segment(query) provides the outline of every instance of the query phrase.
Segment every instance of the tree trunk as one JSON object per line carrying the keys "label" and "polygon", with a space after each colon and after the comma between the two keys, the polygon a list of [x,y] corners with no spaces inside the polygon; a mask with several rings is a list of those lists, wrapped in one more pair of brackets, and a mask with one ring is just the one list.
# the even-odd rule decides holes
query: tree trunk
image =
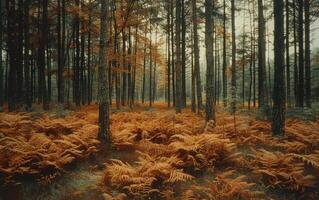
{"label": "tree trunk", "polygon": [[226,36],[226,0],[224,0],[223,3],[223,37],[223,95],[224,107],[228,106],[227,105],[227,94],[228,90],[227,83],[227,58],[226,39],[227,41]]}
{"label": "tree trunk", "polygon": [[181,21],[181,29],[182,33],[181,44],[182,49],[181,50],[181,56],[182,74],[182,107],[185,108],[186,106],[186,68],[186,28],[185,9],[185,0],[181,0]]}
{"label": "tree trunk", "polygon": [[212,120],[214,124],[215,122],[215,113],[214,94],[214,68],[213,70],[214,64],[214,59],[213,38],[213,23],[212,14],[213,10],[212,1],[210,0],[205,0],[205,35],[206,57],[206,63],[207,67],[206,74],[206,120],[207,122]]}
{"label": "tree trunk", "polygon": [[98,88],[99,92],[99,131],[98,135],[99,139],[106,143],[111,143],[110,128],[109,129],[110,124],[109,113],[109,83],[108,70],[107,57],[107,53],[108,45],[107,47],[108,29],[108,22],[107,18],[108,16],[108,12],[109,0],[101,0],[101,18],[100,41],[99,64],[99,71],[98,75],[99,81],[98,80],[99,86]]}
{"label": "tree trunk", "polygon": [[[77,13],[75,17],[75,31],[76,35],[75,40],[75,51],[76,51],[75,55],[75,59],[74,78],[74,94],[76,106],[80,106],[81,102],[81,98],[80,79],[80,13]],[[76,6],[80,11],[80,0],[76,0]]]}
{"label": "tree trunk", "polygon": [[167,99],[168,107],[172,106],[171,105],[171,45],[170,41],[171,33],[171,18],[170,20],[171,14],[170,15],[171,9],[171,5],[170,0],[167,0],[167,66],[168,64],[167,69]]}
{"label": "tree trunk", "polygon": [[235,0],[231,0],[231,9],[232,33],[232,83],[231,81],[232,89],[232,112],[235,113],[236,111],[237,87],[236,78],[237,80],[236,71],[236,42],[235,23]]}
{"label": "tree trunk", "polygon": [[64,94],[63,93],[63,88],[61,83],[63,82],[63,67],[62,54],[61,33],[61,0],[58,0],[57,15],[57,54],[58,70],[57,81],[58,97],[58,101],[59,103],[63,103],[62,99]]}
{"label": "tree trunk", "polygon": [[285,130],[285,91],[284,70],[285,72],[284,57],[284,50],[285,46],[284,41],[284,5],[283,0],[274,0],[274,19],[275,23],[274,38],[274,46],[275,44],[274,53],[275,64],[274,85],[274,89],[273,102],[274,100],[273,112],[272,127],[273,135],[283,135]]}
{"label": "tree trunk", "polygon": [[17,48],[18,53],[17,54],[18,57],[17,58],[18,65],[17,66],[17,103],[19,108],[21,108],[23,102],[24,92],[24,87],[23,89],[24,83],[24,78],[23,74],[24,70],[24,44],[23,35],[24,29],[23,31],[24,25],[24,4],[23,0],[18,0],[18,22],[17,20],[18,26],[18,45],[14,48]]}
{"label": "tree trunk", "polygon": [[126,37],[125,28],[124,26],[122,33],[122,51],[123,57],[122,55],[123,65],[122,82],[122,88],[121,101],[121,105],[124,106],[125,106],[126,102],[126,94],[127,84],[126,86],[127,80],[127,74],[125,70],[127,70],[126,61]]}
{"label": "tree trunk", "polygon": [[4,81],[7,81],[4,78],[4,71],[2,59],[2,52],[3,44],[2,46],[3,40],[2,36],[3,34],[3,21],[2,17],[3,13],[2,0],[0,3],[0,112],[4,111],[3,110],[4,98],[4,90],[3,85]]}
{"label": "tree trunk", "polygon": [[266,83],[266,50],[265,29],[265,21],[263,11],[263,0],[258,0],[258,92],[258,104],[260,111],[264,114],[262,115],[267,115],[267,108],[268,104],[267,100]]}
{"label": "tree trunk", "polygon": [[[143,105],[145,101],[145,94],[146,78],[146,58],[147,48],[147,44],[145,40],[144,47],[143,63],[143,72],[142,87],[142,101]],[[147,27],[145,24],[144,37],[146,38],[147,34]]]}
{"label": "tree trunk", "polygon": [[299,100],[299,82],[298,65],[298,60],[297,47],[298,43],[297,36],[297,20],[296,5],[297,7],[296,1],[298,0],[293,0],[293,26],[294,44],[294,90],[295,100],[295,104],[297,107]]}
{"label": "tree trunk", "polygon": [[304,1],[302,0],[298,0],[298,35],[299,53],[299,62],[298,67],[299,65],[299,81],[298,94],[299,96],[298,107],[303,107],[304,105],[304,31],[303,27],[304,29],[303,23],[304,25],[303,17],[303,13]]}
{"label": "tree trunk", "polygon": [[174,8],[173,4],[174,0],[170,0],[171,2],[171,41],[172,59],[172,85],[173,101],[173,105],[175,108],[176,104],[176,78],[175,73],[176,75],[175,66],[176,62],[175,57],[175,52],[176,54],[174,47],[175,43],[174,36],[175,38],[174,31]]}
{"label": "tree trunk", "polygon": [[287,90],[286,97],[288,105],[289,108],[291,104],[290,98],[291,94],[290,89],[290,53],[289,49],[290,45],[289,42],[290,44],[290,31],[289,27],[290,23],[289,0],[286,0],[286,88],[287,86],[286,92]]}
{"label": "tree trunk", "polygon": [[65,53],[66,37],[66,4],[65,0],[62,0],[62,33],[61,50],[61,59],[60,57],[62,64],[61,62],[62,68],[62,76],[60,80],[59,79],[60,89],[60,103],[63,104],[65,103],[65,81],[63,76],[65,68],[66,62],[66,57],[67,57]]}
{"label": "tree trunk", "polygon": [[46,59],[46,46],[48,43],[48,0],[43,0],[42,11],[42,15],[41,34],[41,39],[42,39],[40,43],[39,55],[40,74],[41,84],[42,84],[41,88],[42,98],[43,108],[44,110],[48,110],[49,109],[48,100],[48,94],[46,88],[45,67]]}
{"label": "tree trunk", "polygon": [[200,64],[199,59],[200,61],[199,48],[199,44],[198,27],[197,8],[196,4],[196,0],[192,0],[192,11],[193,29],[194,41],[193,39],[194,48],[193,46],[194,52],[194,77],[196,84],[197,102],[197,106],[198,114],[202,109],[202,90],[200,70]]}
{"label": "tree trunk", "polygon": [[153,68],[152,64],[153,66],[152,57],[152,33],[151,20],[150,22],[150,39],[149,43],[150,41],[149,48],[150,55],[149,58],[150,56],[149,63],[149,105],[151,108],[152,104],[152,91],[153,93],[152,86],[152,80]]}
{"label": "tree trunk", "polygon": [[306,106],[310,108],[311,106],[311,69],[310,42],[310,0],[305,0],[305,4],[304,2],[305,8],[305,92]]}
{"label": "tree trunk", "polygon": [[181,15],[181,0],[176,0],[176,96],[175,105],[176,113],[181,113],[182,105],[182,94],[183,90],[182,85],[182,72],[181,53],[180,37],[181,29],[180,31],[181,25],[181,21],[180,23]]}
{"label": "tree trunk", "polygon": [[92,92],[91,88],[92,82],[92,78],[91,80],[92,74],[91,57],[91,41],[92,23],[92,14],[91,16],[92,8],[92,4],[91,0],[89,2],[89,11],[88,28],[88,35],[87,44],[88,42],[87,51],[87,66],[88,70],[87,79],[87,91],[88,101],[88,105],[90,105],[92,100]]}
{"label": "tree trunk", "polygon": [[[191,111],[195,113],[196,111],[196,94],[195,89],[196,85],[195,81],[196,77],[195,79],[194,63],[194,51],[192,48],[191,55]],[[195,44],[191,45],[194,46],[194,45]]]}

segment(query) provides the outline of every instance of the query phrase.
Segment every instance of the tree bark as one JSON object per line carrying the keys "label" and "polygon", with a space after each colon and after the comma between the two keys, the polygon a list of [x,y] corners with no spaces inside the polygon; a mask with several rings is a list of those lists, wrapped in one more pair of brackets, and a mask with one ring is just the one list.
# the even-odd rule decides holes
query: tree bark
{"label": "tree bark", "polygon": [[289,0],[286,0],[286,88],[287,86],[286,91],[287,91],[286,96],[288,107],[290,107],[291,103],[291,97],[290,99],[291,94],[290,87],[290,53],[289,49],[290,45],[290,31],[289,27],[290,23],[290,17]]}
{"label": "tree bark", "polygon": [[232,112],[235,113],[236,111],[237,87],[236,78],[237,80],[236,71],[236,42],[235,21],[235,0],[231,0],[231,16],[232,26],[231,24],[232,30],[232,83],[231,81],[232,89]]}
{"label": "tree bark", "polygon": [[181,29],[182,33],[181,44],[182,49],[181,50],[181,56],[182,74],[182,107],[185,108],[186,106],[186,68],[186,28],[185,9],[185,0],[181,0],[181,21]]}
{"label": "tree bark", "polygon": [[171,33],[171,12],[171,5],[170,0],[167,0],[167,34],[166,32],[167,36],[167,99],[168,107],[172,106],[171,105],[171,39],[170,41]]}
{"label": "tree bark", "polygon": [[285,131],[285,91],[284,71],[285,67],[284,62],[284,50],[285,46],[284,41],[284,5],[283,0],[274,0],[274,21],[275,19],[274,42],[275,47],[274,50],[275,67],[274,82],[274,93],[273,98],[274,104],[273,108],[272,131],[275,136],[279,135],[283,135]]}
{"label": "tree bark", "polygon": [[311,69],[310,42],[310,0],[304,0],[305,10],[305,92],[306,106],[310,108],[311,106]]}
{"label": "tree bark", "polygon": [[176,96],[175,105],[176,113],[181,113],[182,105],[182,81],[182,72],[181,53],[181,42],[180,44],[181,24],[180,20],[181,18],[181,0],[176,0]]}
{"label": "tree bark", "polygon": [[202,88],[200,70],[200,64],[199,59],[200,61],[199,49],[199,45],[198,26],[197,9],[196,4],[196,0],[192,0],[192,10],[193,30],[193,34],[194,36],[193,41],[194,47],[193,45],[194,53],[194,77],[196,85],[197,101],[197,112],[199,113],[202,109]]}
{"label": "tree bark", "polygon": [[40,72],[40,76],[41,82],[39,83],[43,85],[41,87],[42,99],[43,109],[46,110],[50,109],[49,108],[48,101],[48,94],[46,88],[46,80],[45,76],[46,62],[46,47],[48,43],[48,0],[43,0],[42,11],[42,15],[41,34],[41,39],[39,51],[39,58]]}
{"label": "tree bark", "polygon": [[58,5],[57,10],[58,8],[57,15],[57,49],[58,73],[57,79],[58,97],[58,101],[59,103],[63,103],[62,99],[64,95],[63,93],[64,91],[62,86],[63,78],[63,65],[62,56],[61,31],[61,0],[58,0]]}
{"label": "tree bark", "polygon": [[214,94],[214,68],[213,70],[214,64],[214,58],[213,37],[213,23],[212,14],[213,10],[212,1],[210,0],[205,0],[205,35],[206,57],[206,63],[207,67],[206,74],[206,120],[207,122],[212,120],[214,124],[215,122],[215,113]]}
{"label": "tree bark", "polygon": [[228,91],[227,82],[227,60],[226,37],[226,0],[224,0],[223,3],[223,97],[224,107],[228,106],[227,105],[227,95]]}
{"label": "tree bark", "polygon": [[98,74],[99,82],[98,80],[99,85],[98,87],[99,93],[98,98],[99,96],[99,131],[98,135],[99,139],[105,143],[110,144],[111,142],[110,130],[109,107],[109,80],[108,73],[107,54],[108,44],[107,46],[108,30],[108,22],[107,18],[108,16],[108,12],[109,0],[101,0],[101,18],[100,41],[99,64],[99,76]]}
{"label": "tree bark", "polygon": [[267,101],[266,82],[266,50],[265,29],[265,21],[263,12],[264,12],[263,0],[258,0],[258,92],[258,101],[259,105],[258,105],[261,112],[265,115],[267,114]]}
{"label": "tree bark", "polygon": [[299,82],[298,65],[298,60],[297,47],[298,43],[297,34],[297,16],[296,5],[297,7],[296,1],[298,0],[293,0],[293,26],[294,44],[294,90],[295,100],[295,104],[297,107],[299,100]]}
{"label": "tree bark", "polygon": [[303,13],[304,5],[304,1],[302,0],[298,0],[298,31],[299,57],[299,65],[298,63],[299,69],[299,79],[298,90],[299,100],[297,106],[299,107],[303,107],[304,105],[304,29]]}
{"label": "tree bark", "polygon": [[2,59],[3,37],[3,21],[2,14],[3,16],[3,11],[2,0],[0,3],[0,112],[4,111],[3,110],[4,98],[4,90],[3,85],[4,81],[6,81],[4,77],[4,71]]}

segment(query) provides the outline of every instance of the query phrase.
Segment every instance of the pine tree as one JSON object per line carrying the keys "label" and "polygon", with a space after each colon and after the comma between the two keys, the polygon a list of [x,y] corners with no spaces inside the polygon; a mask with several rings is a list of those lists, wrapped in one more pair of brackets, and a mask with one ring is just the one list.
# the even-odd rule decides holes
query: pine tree
{"label": "pine tree", "polygon": [[285,69],[284,60],[284,13],[283,15],[284,9],[284,4],[283,0],[274,0],[274,22],[275,20],[274,43],[275,46],[274,51],[275,66],[274,79],[274,86],[273,103],[274,101],[273,110],[272,129],[273,135],[283,135],[285,131],[285,94],[285,90],[284,67]]}
{"label": "pine tree", "polygon": [[109,0],[101,0],[101,20],[100,41],[99,64],[99,75],[98,79],[99,87],[98,86],[99,94],[99,135],[98,133],[99,139],[106,143],[111,143],[110,129],[109,127],[110,123],[109,114],[109,82],[108,71],[107,56],[106,58],[108,47],[107,43],[108,33],[108,24],[109,26],[108,19],[107,20],[108,14]]}
{"label": "pine tree", "polygon": [[206,121],[210,121],[213,120],[215,124],[215,113],[214,94],[214,68],[213,70],[214,63],[214,59],[213,38],[213,21],[212,16],[213,10],[212,1],[210,0],[205,0],[205,35],[206,57],[206,63],[207,67],[206,74]]}

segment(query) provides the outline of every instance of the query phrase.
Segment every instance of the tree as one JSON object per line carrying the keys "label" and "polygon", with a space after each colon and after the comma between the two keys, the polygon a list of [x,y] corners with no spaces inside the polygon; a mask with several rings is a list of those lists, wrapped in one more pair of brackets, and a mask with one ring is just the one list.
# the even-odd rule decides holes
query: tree
{"label": "tree", "polygon": [[[75,15],[74,21],[75,35],[75,48],[76,54],[75,52],[75,57],[74,74],[74,101],[76,104],[76,106],[80,106],[81,100],[80,80],[80,14],[78,11]],[[76,0],[75,3],[76,3],[76,7],[79,11],[80,9],[80,0]]]}
{"label": "tree", "polygon": [[284,19],[283,15],[284,9],[284,5],[283,0],[274,0],[274,22],[275,26],[274,35],[274,59],[275,63],[274,82],[274,86],[273,103],[274,101],[273,110],[272,129],[273,135],[277,136],[279,135],[283,135],[285,131],[285,100],[285,90],[284,67],[285,69],[284,60]]}
{"label": "tree", "polygon": [[296,9],[297,3],[296,5],[297,0],[293,0],[293,5],[292,3],[293,11],[293,29],[294,47],[294,89],[295,103],[297,107],[299,100],[299,82],[298,65],[298,60],[297,47],[298,43],[297,36],[297,18]]}
{"label": "tree", "polygon": [[177,113],[181,113],[182,105],[182,72],[181,53],[181,43],[180,39],[181,31],[181,24],[180,19],[181,21],[181,0],[176,0],[176,96],[175,105],[176,111]]}
{"label": "tree", "polygon": [[213,24],[212,16],[213,10],[212,1],[210,0],[205,0],[205,35],[206,57],[206,63],[207,67],[206,74],[206,121],[210,121],[212,120],[215,124],[215,113],[214,94],[214,63],[214,59],[213,38]]}
{"label": "tree", "polygon": [[265,21],[263,11],[264,7],[263,4],[263,0],[258,0],[258,92],[258,97],[259,109],[265,114],[267,108],[266,108],[268,103],[267,102],[266,81],[266,49],[265,28]]}
{"label": "tree", "polygon": [[236,42],[235,21],[235,0],[231,0],[231,20],[232,38],[232,78],[231,82],[232,90],[231,88],[232,94],[232,112],[235,113],[236,111],[236,103],[237,85],[236,80],[237,82],[236,69]]}
{"label": "tree", "polygon": [[202,108],[202,98],[201,85],[200,66],[199,62],[200,58],[199,51],[198,27],[197,22],[198,24],[197,13],[196,0],[192,0],[192,11],[193,29],[193,40],[194,58],[194,77],[196,84],[197,102],[197,107],[198,113]]}
{"label": "tree", "polygon": [[4,101],[4,90],[3,86],[4,78],[4,71],[2,59],[2,46],[3,41],[2,34],[3,30],[2,13],[2,0],[0,3],[0,112],[2,112],[2,109]]}
{"label": "tree", "polygon": [[310,0],[304,0],[305,18],[305,95],[306,105],[307,107],[311,107],[311,67],[310,48]]}
{"label": "tree", "polygon": [[304,105],[304,28],[303,13],[304,5],[304,1],[302,0],[298,0],[298,41],[299,49],[298,47],[299,53],[299,60],[298,64],[299,68],[299,73],[298,96],[299,96],[297,104],[298,107],[303,107]]}
{"label": "tree", "polygon": [[291,94],[290,85],[290,50],[289,52],[290,46],[290,28],[289,30],[290,22],[290,17],[289,0],[286,0],[286,88],[287,86],[286,92],[287,90],[286,96],[288,104],[289,107],[291,104],[290,98]]}
{"label": "tree", "polygon": [[17,64],[18,66],[17,59],[17,52],[16,48],[17,44],[17,36],[16,17],[15,1],[11,0],[7,2],[7,6],[6,4],[7,9],[6,14],[7,12],[7,44],[8,48],[9,68],[8,80],[7,91],[10,87],[10,94],[8,91],[8,109],[10,113],[16,109],[17,99]]}
{"label": "tree", "polygon": [[41,87],[43,110],[48,110],[49,108],[48,99],[48,95],[46,87],[46,80],[45,76],[46,66],[46,52],[49,53],[45,50],[47,49],[48,39],[48,0],[43,0],[42,10],[42,14],[41,33],[41,39],[39,51],[39,57],[40,73],[40,77],[42,86]]}
{"label": "tree", "polygon": [[227,72],[227,63],[226,58],[227,60],[226,45],[226,0],[224,0],[223,3],[223,96],[224,106],[227,106]]}
{"label": "tree", "polygon": [[58,13],[57,22],[57,36],[58,36],[57,40],[57,44],[58,58],[57,57],[58,63],[58,77],[57,81],[58,93],[58,102],[60,103],[64,103],[64,86],[63,81],[64,83],[63,77],[64,65],[63,61],[62,46],[61,27],[61,0],[58,0],[58,8],[57,15]]}
{"label": "tree", "polygon": [[26,0],[24,4],[24,49],[25,53],[24,57],[25,85],[25,97],[26,110],[28,111],[31,109],[32,105],[31,83],[30,76],[30,32],[29,28],[30,26],[29,17],[29,13],[30,1],[28,0]]}
{"label": "tree", "polygon": [[167,18],[167,34],[166,32],[167,38],[167,74],[167,99],[168,107],[172,106],[171,105],[171,45],[170,47],[171,41],[170,39],[171,35],[171,12],[171,4],[170,0],[166,0]]}
{"label": "tree", "polygon": [[106,58],[108,47],[107,41],[108,35],[108,25],[109,25],[107,17],[108,17],[108,12],[109,0],[101,0],[101,12],[100,16],[101,20],[100,40],[99,63],[99,75],[98,80],[99,86],[98,84],[99,96],[99,131],[98,135],[99,139],[106,143],[111,143],[111,139],[109,125],[110,125],[109,112],[109,82],[108,71],[107,56]]}
{"label": "tree", "polygon": [[185,0],[181,0],[181,17],[180,15],[181,21],[181,42],[181,55],[182,81],[182,107],[185,108],[186,106],[186,84],[186,27],[185,6]]}

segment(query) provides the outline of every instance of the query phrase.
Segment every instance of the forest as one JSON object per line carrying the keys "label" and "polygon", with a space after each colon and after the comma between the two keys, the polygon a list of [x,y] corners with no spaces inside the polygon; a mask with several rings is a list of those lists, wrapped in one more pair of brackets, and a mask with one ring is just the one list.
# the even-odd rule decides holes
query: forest
{"label": "forest", "polygon": [[1,0],[0,5],[0,200],[126,200],[133,199],[172,200],[248,200],[253,199],[282,200],[319,200],[319,0],[32,0]]}

